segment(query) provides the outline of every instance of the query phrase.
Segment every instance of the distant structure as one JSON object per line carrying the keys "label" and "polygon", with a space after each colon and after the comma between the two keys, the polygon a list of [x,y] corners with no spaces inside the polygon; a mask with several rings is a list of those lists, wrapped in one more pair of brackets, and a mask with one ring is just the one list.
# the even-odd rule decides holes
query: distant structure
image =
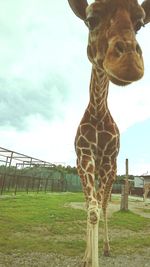
{"label": "distant structure", "polygon": [[150,191],[150,175],[144,175],[140,176],[135,176],[134,179],[134,187],[137,188],[142,188],[143,190],[143,197],[145,204],[146,202],[146,200],[148,195]]}

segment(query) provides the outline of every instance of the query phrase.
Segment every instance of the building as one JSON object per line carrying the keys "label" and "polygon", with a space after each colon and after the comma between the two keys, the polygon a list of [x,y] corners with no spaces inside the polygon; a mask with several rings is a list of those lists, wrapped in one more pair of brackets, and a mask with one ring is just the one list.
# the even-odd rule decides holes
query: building
{"label": "building", "polygon": [[145,175],[141,176],[135,176],[134,179],[134,187],[137,188],[143,188],[145,184],[146,184],[150,183],[150,175]]}

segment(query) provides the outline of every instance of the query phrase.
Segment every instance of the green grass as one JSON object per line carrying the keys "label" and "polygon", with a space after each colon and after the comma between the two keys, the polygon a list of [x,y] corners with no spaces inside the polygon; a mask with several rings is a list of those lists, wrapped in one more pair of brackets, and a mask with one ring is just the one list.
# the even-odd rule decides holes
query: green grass
{"label": "green grass", "polygon": [[141,230],[145,229],[149,229],[150,224],[150,220],[148,219],[133,213],[134,212],[128,211],[119,211],[114,213],[109,224],[111,227],[118,228],[121,230],[126,229],[131,230],[137,232]]}
{"label": "green grass", "polygon": [[[47,252],[51,251],[56,252],[59,250],[63,251],[69,249],[71,255],[75,249],[76,242],[67,241],[69,238],[73,239],[73,235],[77,233],[81,235],[85,233],[86,215],[84,211],[80,210],[76,210],[66,207],[67,203],[77,201],[83,201],[84,199],[82,194],[36,194],[32,195],[22,195],[11,198],[4,198],[0,199],[0,251],[8,253],[13,250],[20,250],[24,252],[33,251],[43,252]],[[83,243],[82,239],[77,241],[77,243]],[[66,234],[69,237],[66,240]],[[59,240],[56,239],[59,235]]]}
{"label": "green grass", "polygon": [[130,254],[135,252],[137,253],[141,253],[142,249],[147,249],[145,248],[150,247],[150,240],[149,236],[150,232],[150,219],[146,218],[145,218],[130,211],[118,211],[113,214],[111,220],[110,218],[109,226],[110,232],[114,230],[118,232],[119,236],[118,237],[113,239],[111,243],[113,254]]}
{"label": "green grass", "polygon": [[[65,255],[79,255],[83,254],[85,247],[86,223],[86,212],[82,210],[72,208],[67,205],[71,202],[83,202],[84,198],[82,193],[65,193],[59,194],[53,193],[55,194],[22,194],[12,197],[4,198],[0,198],[0,251],[7,254],[17,250],[21,253],[31,252],[44,252],[48,253],[51,252],[62,253]],[[111,232],[117,229],[119,236],[112,240],[111,243],[112,248],[114,254],[122,253],[122,251],[131,251],[140,249],[150,245],[150,239],[148,235],[142,235],[142,231],[144,233],[149,230],[150,220],[142,217],[131,212],[115,212],[109,222],[109,228]],[[121,236],[127,229],[136,235],[126,236],[122,239]],[[102,227],[103,222],[100,222],[100,227]],[[103,243],[101,239],[99,243]],[[99,245],[102,249],[102,244]]]}

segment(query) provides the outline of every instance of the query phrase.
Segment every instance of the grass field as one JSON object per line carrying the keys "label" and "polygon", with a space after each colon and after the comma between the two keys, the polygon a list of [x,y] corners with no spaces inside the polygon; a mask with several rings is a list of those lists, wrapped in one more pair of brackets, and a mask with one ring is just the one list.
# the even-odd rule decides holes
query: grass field
{"label": "grass field", "polygon": [[[85,249],[86,221],[86,211],[72,208],[67,205],[71,202],[84,202],[83,193],[65,193],[59,194],[53,193],[51,194],[21,194],[16,196],[0,197],[0,252],[7,254],[13,253],[15,251],[19,251],[19,253],[37,252],[56,253],[71,256],[82,255]],[[130,212],[115,212],[109,220],[110,238],[111,242],[112,252],[115,256],[121,253],[133,253],[150,246],[150,240],[149,236],[150,232],[150,219],[140,216],[129,211]],[[103,222],[101,220],[100,225],[100,249],[102,252],[102,226]]]}

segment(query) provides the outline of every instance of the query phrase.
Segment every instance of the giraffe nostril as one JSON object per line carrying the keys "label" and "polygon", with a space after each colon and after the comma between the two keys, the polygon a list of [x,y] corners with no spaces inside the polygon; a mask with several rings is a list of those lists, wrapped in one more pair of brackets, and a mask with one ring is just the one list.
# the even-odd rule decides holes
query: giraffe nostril
{"label": "giraffe nostril", "polygon": [[119,41],[117,41],[115,45],[115,49],[117,52],[119,57],[120,56],[125,52],[125,46],[123,42]]}
{"label": "giraffe nostril", "polygon": [[142,51],[138,43],[136,46],[136,52],[141,56],[142,55]]}

